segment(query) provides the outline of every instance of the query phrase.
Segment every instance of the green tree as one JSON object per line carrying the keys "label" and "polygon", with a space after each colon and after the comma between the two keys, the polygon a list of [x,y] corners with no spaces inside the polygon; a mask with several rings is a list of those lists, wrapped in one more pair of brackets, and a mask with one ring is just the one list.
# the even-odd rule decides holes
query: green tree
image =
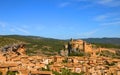
{"label": "green tree", "polygon": [[19,72],[15,71],[9,71],[8,70],[7,75],[15,75]]}
{"label": "green tree", "polygon": [[70,75],[70,70],[64,68],[60,70],[62,71],[61,75]]}
{"label": "green tree", "polygon": [[53,71],[53,74],[57,75],[61,75],[59,72],[55,71]]}
{"label": "green tree", "polygon": [[2,72],[0,72],[0,75],[2,75]]}

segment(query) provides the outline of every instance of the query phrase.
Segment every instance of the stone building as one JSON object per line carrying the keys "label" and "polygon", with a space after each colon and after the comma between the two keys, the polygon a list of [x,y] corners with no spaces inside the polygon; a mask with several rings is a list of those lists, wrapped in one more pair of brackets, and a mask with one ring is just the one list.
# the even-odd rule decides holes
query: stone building
{"label": "stone building", "polygon": [[92,53],[94,49],[94,45],[90,44],[85,41],[81,40],[75,40],[71,39],[68,43],[68,44],[65,45],[63,51],[62,49],[60,53],[62,56],[66,56],[72,53],[79,53],[80,52],[89,53],[93,54]]}

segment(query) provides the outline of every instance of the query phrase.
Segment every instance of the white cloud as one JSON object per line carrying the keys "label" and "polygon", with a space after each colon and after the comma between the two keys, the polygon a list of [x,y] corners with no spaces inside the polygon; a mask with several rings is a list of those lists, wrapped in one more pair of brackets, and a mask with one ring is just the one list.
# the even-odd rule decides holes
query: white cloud
{"label": "white cloud", "polygon": [[102,5],[110,6],[111,7],[115,7],[120,6],[120,1],[118,0],[99,0],[95,2]]}
{"label": "white cloud", "polygon": [[[84,9],[94,7],[97,5],[98,6],[111,7],[119,7],[120,5],[120,0],[67,0],[67,2],[60,3],[59,6],[59,7],[63,8],[64,7],[71,6],[75,6],[76,3],[77,7],[75,8],[80,9]],[[79,4],[78,6],[78,3],[85,3],[85,5],[84,5]],[[87,3],[87,4],[86,5],[86,3]]]}
{"label": "white cloud", "polygon": [[29,31],[28,32],[25,28],[15,27],[10,27],[9,30],[10,32],[15,33],[19,33],[30,34]]}
{"label": "white cloud", "polygon": [[89,8],[95,6],[93,4],[89,4],[89,5],[80,6],[79,9],[84,9]]}
{"label": "white cloud", "polygon": [[97,3],[104,4],[113,2],[113,0],[100,0],[96,2],[99,2]]}
{"label": "white cloud", "polygon": [[114,25],[120,26],[120,21],[115,21],[117,22],[113,22],[103,23],[100,25],[107,26],[116,26]]}
{"label": "white cloud", "polygon": [[29,29],[28,25],[21,25],[17,26],[6,22],[1,22],[0,20],[0,31],[3,32],[9,32],[10,30],[10,33],[19,33],[30,34],[28,30],[27,32],[28,27]]}
{"label": "white cloud", "polygon": [[120,14],[113,12],[115,13],[109,13],[98,15],[93,18],[94,21],[102,21],[100,22],[105,21],[115,21],[120,20]]}
{"label": "white cloud", "polygon": [[116,7],[120,6],[120,0],[74,0],[72,1],[79,2],[89,2],[90,5],[91,3],[94,7],[94,4],[97,4],[110,7]]}
{"label": "white cloud", "polygon": [[59,3],[59,7],[65,7],[71,4],[70,2],[64,2],[60,4]]}
{"label": "white cloud", "polygon": [[110,16],[106,15],[101,15],[97,16],[93,19],[96,21],[101,21],[105,20]]}
{"label": "white cloud", "polygon": [[17,28],[15,29],[25,34],[29,34],[29,32],[25,29],[21,28]]}
{"label": "white cloud", "polygon": [[78,34],[77,35],[81,37],[89,37],[94,34],[98,31],[100,30],[98,29],[93,30],[91,31]]}

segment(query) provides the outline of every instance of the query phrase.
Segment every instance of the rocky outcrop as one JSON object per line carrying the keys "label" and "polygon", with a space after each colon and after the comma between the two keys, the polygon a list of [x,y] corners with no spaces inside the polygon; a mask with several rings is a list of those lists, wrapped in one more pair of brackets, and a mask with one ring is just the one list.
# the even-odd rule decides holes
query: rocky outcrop
{"label": "rocky outcrop", "polygon": [[16,44],[12,45],[8,46],[10,45],[6,46],[4,46],[1,50],[1,52],[5,53],[3,54],[9,54],[7,55],[12,54],[21,55],[26,54],[25,44]]}

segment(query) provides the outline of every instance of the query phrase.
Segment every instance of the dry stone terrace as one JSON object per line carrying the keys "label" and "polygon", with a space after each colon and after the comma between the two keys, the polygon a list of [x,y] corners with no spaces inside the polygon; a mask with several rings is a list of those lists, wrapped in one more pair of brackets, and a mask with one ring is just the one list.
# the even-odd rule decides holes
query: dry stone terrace
{"label": "dry stone terrace", "polygon": [[[16,72],[16,75],[54,75],[53,72],[54,71],[61,73],[62,71],[62,69],[66,69],[72,72],[79,73],[85,73],[82,75],[120,75],[120,59],[118,59],[96,55],[96,53],[94,53],[98,51],[93,52],[93,51],[90,44],[85,46],[87,46],[87,48],[84,48],[84,46],[82,46],[83,41],[81,40],[77,40],[79,41],[74,42],[74,48],[79,47],[80,49],[78,50],[85,50],[85,52],[90,52],[91,54],[91,56],[90,57],[86,56],[81,56],[83,57],[77,56],[58,56],[60,55],[52,56],[48,56],[50,57],[44,56],[30,56],[26,55],[26,49],[24,44],[21,44],[19,45],[6,48],[0,51],[0,72],[2,72],[2,75],[6,75],[8,71],[9,72]],[[75,46],[76,42],[78,44]],[[81,46],[78,45],[80,44]],[[91,50],[86,50],[89,49]],[[98,48],[97,50],[99,50]]]}

